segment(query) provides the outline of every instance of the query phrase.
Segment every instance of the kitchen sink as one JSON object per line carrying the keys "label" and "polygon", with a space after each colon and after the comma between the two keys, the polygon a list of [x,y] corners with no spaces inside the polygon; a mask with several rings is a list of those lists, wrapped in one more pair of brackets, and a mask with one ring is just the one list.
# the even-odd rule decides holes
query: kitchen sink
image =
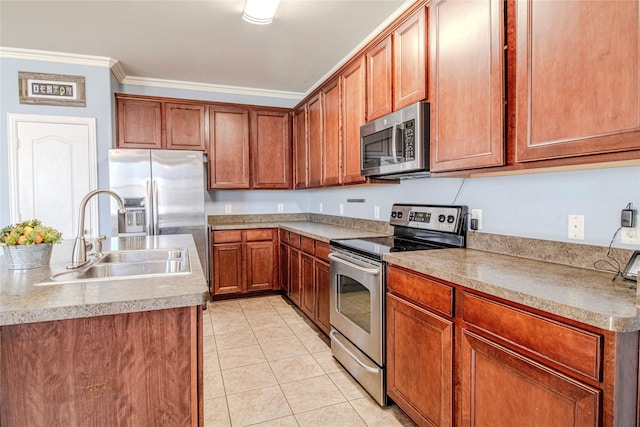
{"label": "kitchen sink", "polygon": [[172,248],[170,249],[130,250],[107,252],[101,257],[94,260],[84,267],[76,270],[70,270],[66,269],[56,273],[36,285],[52,285],[68,283],[100,281],[120,280],[182,274],[191,274],[191,269],[187,248]]}

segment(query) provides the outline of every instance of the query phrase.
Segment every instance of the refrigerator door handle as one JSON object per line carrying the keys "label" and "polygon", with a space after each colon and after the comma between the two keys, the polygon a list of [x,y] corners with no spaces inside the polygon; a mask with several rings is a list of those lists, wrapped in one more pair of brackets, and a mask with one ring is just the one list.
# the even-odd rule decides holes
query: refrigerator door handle
{"label": "refrigerator door handle", "polygon": [[153,235],[158,235],[159,233],[158,214],[158,187],[157,182],[154,178],[153,183]]}
{"label": "refrigerator door handle", "polygon": [[145,211],[146,231],[147,235],[153,235],[152,223],[153,225],[153,201],[151,191],[151,180],[146,180],[146,203],[147,205]]}

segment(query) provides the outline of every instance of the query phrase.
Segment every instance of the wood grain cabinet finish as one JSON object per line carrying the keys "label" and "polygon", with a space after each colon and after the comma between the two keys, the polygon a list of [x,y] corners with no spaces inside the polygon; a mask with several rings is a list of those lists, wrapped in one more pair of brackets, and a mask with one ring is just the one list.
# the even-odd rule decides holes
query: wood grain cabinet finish
{"label": "wood grain cabinet finish", "polygon": [[387,294],[387,383],[389,396],[420,425],[445,427],[453,425],[453,350],[454,326],[452,321],[436,315],[393,295]]}
{"label": "wood grain cabinet finish", "polygon": [[416,102],[426,99],[427,91],[427,80],[426,45],[425,41],[426,37],[426,8],[422,7],[397,28],[392,34],[393,44],[393,107],[394,111]]}
{"label": "wood grain cabinet finish", "polygon": [[309,162],[308,158],[307,109],[305,104],[299,109],[295,111],[293,115],[294,141],[294,185],[295,189],[307,188],[308,178],[308,166]]}
{"label": "wood grain cabinet finish", "polygon": [[505,164],[504,105],[504,2],[499,0],[459,1],[437,0],[430,4],[430,49],[432,74],[430,79],[431,117],[431,170],[437,172],[501,166]]}
{"label": "wood grain cabinet finish", "polygon": [[361,167],[360,142],[360,127],[365,124],[366,103],[365,98],[365,82],[366,70],[364,57],[360,57],[344,70],[340,77],[342,88],[342,107],[341,114],[342,132],[341,136],[342,142],[342,182],[346,184],[366,183],[366,178],[360,175]]}
{"label": "wood grain cabinet finish", "polygon": [[300,264],[300,279],[301,295],[300,308],[312,321],[315,317],[316,294],[314,276],[314,258],[313,256],[303,252],[301,255]]}
{"label": "wood grain cabinet finish", "polygon": [[323,182],[322,172],[323,164],[323,142],[324,138],[323,119],[323,109],[321,93],[309,100],[307,104],[308,118],[308,125],[307,146],[308,154],[307,159],[308,165],[307,188],[321,187]]}
{"label": "wood grain cabinet finish", "polygon": [[393,107],[392,100],[392,37],[389,35],[366,53],[367,72],[366,76],[367,122],[390,113]]}
{"label": "wood grain cabinet finish", "polygon": [[163,148],[162,131],[162,103],[158,101],[147,100],[135,98],[129,98],[116,95],[117,105],[117,148],[159,149]]}
{"label": "wood grain cabinet finish", "polygon": [[316,324],[324,333],[328,335],[331,329],[330,322],[330,271],[329,264],[323,261],[319,258],[314,259],[314,277],[316,297],[315,315],[314,318]]}
{"label": "wood grain cabinet finish", "polygon": [[460,353],[459,382],[461,391],[459,421],[459,426],[481,426],[510,427],[516,425],[534,425],[542,427],[571,426],[580,427],[599,426],[601,414],[600,398],[601,391],[578,382],[549,368],[463,328],[460,339]]}
{"label": "wood grain cabinet finish", "polygon": [[206,106],[202,105],[171,103],[165,103],[164,106],[166,142],[166,148],[174,150],[196,150],[205,151],[206,147],[205,130]]}
{"label": "wood grain cabinet finish", "polygon": [[322,89],[323,135],[324,140],[322,147],[322,186],[338,185],[342,183],[342,171],[341,124],[340,118],[341,114],[341,79],[335,79]]}
{"label": "wood grain cabinet finish", "polygon": [[202,307],[182,307],[162,310],[4,326],[0,328],[0,382],[0,426],[113,426],[117,425],[148,426],[172,425],[189,426],[202,425]]}
{"label": "wood grain cabinet finish", "polygon": [[277,242],[274,229],[249,229],[245,230],[212,231],[211,268],[212,295],[241,294],[259,291],[278,289],[278,253]]}
{"label": "wood grain cabinet finish", "polygon": [[301,303],[301,251],[291,246],[289,252],[289,266],[290,270],[289,281],[289,293],[287,295],[296,306],[300,307]]}
{"label": "wood grain cabinet finish", "polygon": [[251,110],[251,187],[255,189],[290,189],[292,184],[291,175],[291,149],[290,126],[290,114],[286,111],[277,112],[273,111]]}
{"label": "wood grain cabinet finish", "polygon": [[249,153],[249,109],[221,107],[209,107],[209,189],[233,188],[238,189],[242,188],[246,189],[250,188]]}
{"label": "wood grain cabinet finish", "polygon": [[[516,161],[522,162],[636,150],[640,149],[640,94],[639,3],[635,1],[552,1],[517,1],[516,8],[517,57],[516,70]],[[622,31],[612,31],[612,23]]]}

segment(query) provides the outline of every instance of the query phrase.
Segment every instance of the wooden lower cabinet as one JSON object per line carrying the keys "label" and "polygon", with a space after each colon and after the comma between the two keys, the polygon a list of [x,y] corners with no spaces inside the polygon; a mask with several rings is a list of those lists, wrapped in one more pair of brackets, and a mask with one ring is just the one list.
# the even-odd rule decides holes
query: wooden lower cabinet
{"label": "wooden lower cabinet", "polygon": [[211,286],[213,295],[240,294],[251,292],[278,289],[278,261],[277,240],[273,229],[250,229],[246,230],[212,231],[211,266]]}
{"label": "wooden lower cabinet", "polygon": [[279,282],[280,288],[285,294],[289,295],[290,278],[289,280],[290,264],[290,250],[289,245],[281,241],[280,245],[279,262]]}
{"label": "wooden lower cabinet", "polygon": [[179,308],[4,326],[0,328],[0,425],[18,427],[25,426],[159,426],[163,425],[186,426],[204,425],[202,409],[202,308],[197,306]]}
{"label": "wooden lower cabinet", "polygon": [[387,327],[386,338],[388,395],[420,426],[496,427],[527,426],[545,427],[588,426],[618,427],[635,425],[638,418],[638,383],[639,366],[637,354],[640,339],[638,332],[615,333],[566,319],[531,308],[504,301],[467,288],[389,264],[387,271]]}
{"label": "wooden lower cabinet", "polygon": [[314,262],[314,280],[316,284],[316,295],[315,316],[314,320],[321,330],[322,330],[328,335],[331,329],[330,322],[330,275],[329,264],[317,258]]}
{"label": "wooden lower cabinet", "polygon": [[[287,288],[283,288],[286,294],[295,305],[327,335],[330,331],[330,321],[329,316],[330,302],[329,297],[330,279],[328,259],[329,247],[328,243],[291,233],[281,230],[280,237],[283,242],[283,231],[288,244],[282,243],[280,248],[281,260],[280,270],[281,276],[281,282],[288,284]],[[286,254],[287,262],[283,261]]]}
{"label": "wooden lower cabinet", "polygon": [[492,341],[467,330],[462,330],[460,336],[459,360],[460,358],[460,426],[481,426],[504,427],[532,425],[541,427],[568,426],[583,427],[600,425],[601,391],[579,382],[504,347]]}
{"label": "wooden lower cabinet", "polygon": [[454,326],[453,322],[429,312],[417,306],[392,295],[387,296],[387,391],[389,396],[420,425],[441,426],[452,426],[453,402],[453,346]]}

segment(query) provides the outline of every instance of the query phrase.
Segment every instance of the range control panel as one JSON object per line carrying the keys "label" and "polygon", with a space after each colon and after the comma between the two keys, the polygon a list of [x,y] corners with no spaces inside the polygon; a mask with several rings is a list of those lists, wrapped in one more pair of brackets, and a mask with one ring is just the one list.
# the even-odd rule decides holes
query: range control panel
{"label": "range control panel", "polygon": [[465,228],[463,223],[466,219],[467,210],[466,206],[423,205],[422,205],[394,204],[391,211],[390,225],[400,226],[453,233],[458,233]]}

